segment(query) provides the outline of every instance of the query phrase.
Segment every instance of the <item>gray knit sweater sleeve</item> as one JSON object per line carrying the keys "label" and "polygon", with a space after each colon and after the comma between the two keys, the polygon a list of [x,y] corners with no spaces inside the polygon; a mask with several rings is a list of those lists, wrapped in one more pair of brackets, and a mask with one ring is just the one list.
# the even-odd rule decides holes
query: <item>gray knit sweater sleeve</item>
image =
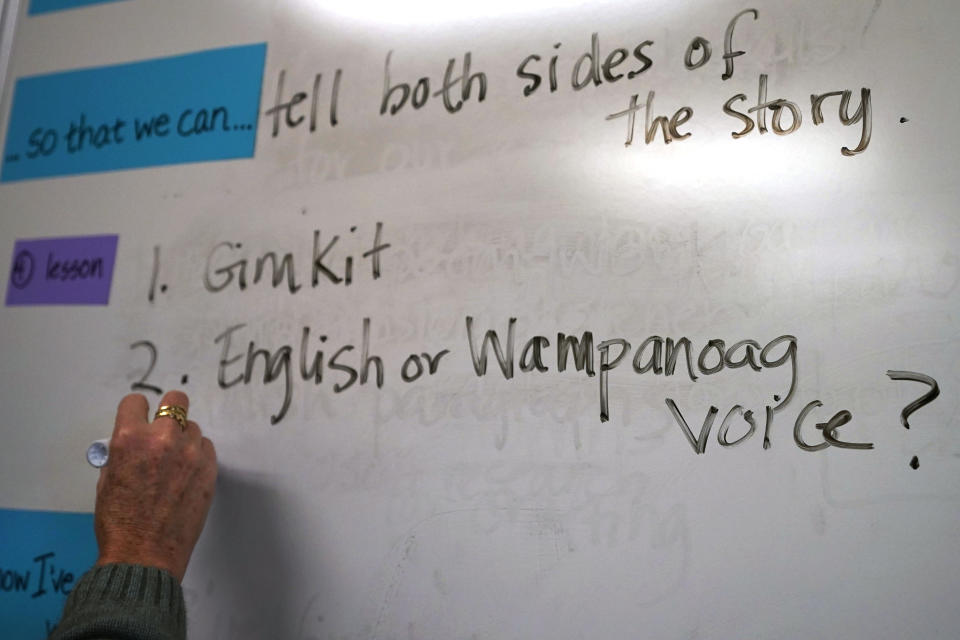
{"label": "gray knit sweater sleeve", "polygon": [[69,596],[60,622],[48,640],[184,640],[186,636],[185,609],[182,590],[177,580],[169,573],[159,569],[127,564],[111,564],[93,568],[82,577]]}

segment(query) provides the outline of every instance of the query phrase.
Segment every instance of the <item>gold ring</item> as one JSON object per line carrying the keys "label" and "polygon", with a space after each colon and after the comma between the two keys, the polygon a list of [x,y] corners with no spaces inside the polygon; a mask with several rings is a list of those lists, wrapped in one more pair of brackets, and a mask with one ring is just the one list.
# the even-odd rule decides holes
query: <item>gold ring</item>
{"label": "gold ring", "polygon": [[180,426],[182,431],[186,429],[187,419],[187,412],[185,408],[174,405],[160,405],[155,414],[154,419],[162,417],[169,417],[174,419]]}

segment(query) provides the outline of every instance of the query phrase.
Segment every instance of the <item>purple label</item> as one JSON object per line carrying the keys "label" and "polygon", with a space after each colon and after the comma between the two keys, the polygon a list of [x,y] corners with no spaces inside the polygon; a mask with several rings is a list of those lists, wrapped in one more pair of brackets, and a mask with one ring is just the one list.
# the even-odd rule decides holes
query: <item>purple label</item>
{"label": "purple label", "polygon": [[108,305],[118,239],[118,235],[100,235],[75,237],[17,240],[14,247],[11,268],[7,288],[6,305],[80,304],[99,305]]}

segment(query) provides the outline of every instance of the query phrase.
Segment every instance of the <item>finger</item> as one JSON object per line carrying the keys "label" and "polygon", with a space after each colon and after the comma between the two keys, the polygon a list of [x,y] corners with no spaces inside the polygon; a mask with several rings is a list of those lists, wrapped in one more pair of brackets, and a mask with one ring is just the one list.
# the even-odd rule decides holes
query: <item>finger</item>
{"label": "finger", "polygon": [[182,408],[187,412],[189,411],[189,398],[183,391],[177,390],[171,390],[164,394],[160,402],[160,405],[173,406],[178,406]]}
{"label": "finger", "polygon": [[216,465],[217,457],[216,453],[215,448],[212,442],[209,438],[203,437],[201,441],[201,447],[203,451],[207,454],[214,466]]}
{"label": "finger", "polygon": [[[189,410],[189,400],[187,396],[183,391],[176,390],[166,392],[160,402],[160,406],[174,406],[181,407],[186,414]],[[154,424],[162,424],[169,427],[175,425],[179,428],[180,425],[174,417],[164,416],[154,420]],[[185,431],[185,427],[181,430]]]}
{"label": "finger", "polygon": [[202,438],[202,434],[198,424],[191,420],[189,420],[185,429],[184,428],[184,433],[190,441],[202,446],[201,440]]}
{"label": "finger", "polygon": [[147,417],[149,408],[147,399],[141,394],[129,394],[122,399],[119,404],[117,410],[114,433],[123,425],[140,425],[149,423]]}
{"label": "finger", "polygon": [[207,478],[206,479],[207,485],[210,489],[212,499],[212,494],[215,489],[218,472],[217,457],[213,443],[207,438],[203,438],[201,442],[201,447],[203,451],[207,456],[208,463],[206,467]]}

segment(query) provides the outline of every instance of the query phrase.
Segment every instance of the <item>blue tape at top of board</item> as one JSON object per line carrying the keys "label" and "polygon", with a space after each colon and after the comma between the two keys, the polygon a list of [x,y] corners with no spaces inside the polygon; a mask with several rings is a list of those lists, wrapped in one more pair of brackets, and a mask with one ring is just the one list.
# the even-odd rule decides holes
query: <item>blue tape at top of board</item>
{"label": "blue tape at top of board", "polygon": [[182,163],[254,157],[261,86],[266,54],[265,42],[122,64],[20,78],[16,82],[0,178],[2,182]]}
{"label": "blue tape at top of board", "polygon": [[60,618],[66,598],[84,572],[92,566],[97,556],[92,514],[0,509],[0,627],[3,638],[11,640],[43,640]]}
{"label": "blue tape at top of board", "polygon": [[30,0],[28,15],[34,15],[81,7],[94,4],[100,4],[110,2],[116,2],[120,0]]}

